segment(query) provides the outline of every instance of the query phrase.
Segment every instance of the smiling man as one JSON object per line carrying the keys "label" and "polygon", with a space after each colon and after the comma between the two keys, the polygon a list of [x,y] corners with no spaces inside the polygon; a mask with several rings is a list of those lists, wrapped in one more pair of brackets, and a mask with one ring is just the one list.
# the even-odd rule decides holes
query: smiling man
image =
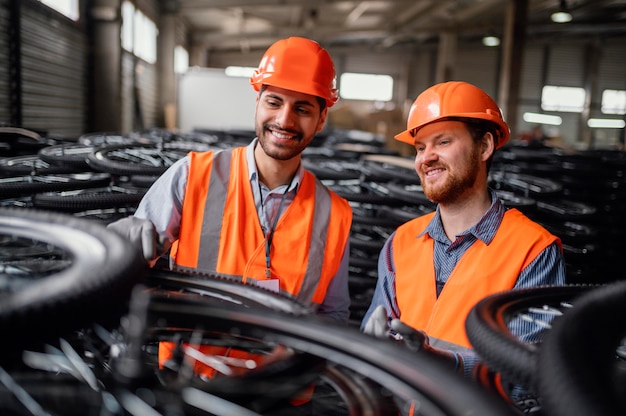
{"label": "smiling man", "polygon": [[[494,152],[508,141],[510,132],[498,106],[484,91],[469,83],[452,81],[432,86],[419,95],[412,105],[407,122],[407,130],[395,136],[397,140],[416,146],[415,169],[426,196],[437,204],[436,211],[414,219],[400,226],[387,240],[379,256],[377,284],[371,305],[362,322],[362,331],[379,337],[398,336],[397,332],[405,332],[422,343],[421,348],[448,359],[457,371],[469,376],[478,360],[473,352],[465,331],[465,319],[472,307],[481,299],[499,291],[543,285],[556,285],[565,283],[565,267],[560,240],[516,209],[506,209],[488,184],[488,174]],[[517,320],[511,329],[512,333],[526,342],[537,342],[541,336],[536,327]]]}
{"label": "smiling man", "polygon": [[[167,252],[174,269],[198,271],[254,283],[270,290],[289,293],[324,317],[343,323],[348,322],[350,301],[348,285],[349,235],[353,213],[348,202],[331,191],[301,165],[301,153],[325,126],[328,110],[338,99],[334,65],[329,54],[317,42],[304,38],[293,37],[277,41],[265,53],[249,82],[258,94],[255,116],[256,137],[249,145],[220,151],[192,152],[171,166],[150,188],[140,203],[134,215],[108,225],[135,243],[150,264]],[[203,345],[198,348],[203,354],[252,359],[261,364],[265,356],[229,348]],[[190,345],[161,342],[159,346],[159,364],[170,367],[177,351],[185,351]],[[194,367],[197,373],[213,378],[216,370],[197,361]],[[293,402],[306,414],[310,409],[307,394]]]}
{"label": "smiling man", "polygon": [[168,250],[174,269],[195,270],[256,283],[271,290],[288,292],[312,307],[320,314],[341,322],[348,321],[350,300],[348,289],[349,234],[352,212],[348,202],[331,191],[301,165],[301,153],[325,126],[328,110],[338,99],[335,69],[330,55],[316,42],[306,38],[292,37],[276,41],[265,53],[249,82],[258,93],[255,117],[256,138],[247,146],[220,151],[192,152],[169,168],[149,189],[133,216],[118,221],[108,226],[133,240],[151,263]]}

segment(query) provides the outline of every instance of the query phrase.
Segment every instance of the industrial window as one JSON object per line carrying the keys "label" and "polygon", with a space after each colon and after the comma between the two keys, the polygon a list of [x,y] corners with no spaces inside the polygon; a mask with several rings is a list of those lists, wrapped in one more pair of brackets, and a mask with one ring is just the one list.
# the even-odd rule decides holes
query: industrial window
{"label": "industrial window", "polygon": [[40,2],[57,11],[67,17],[77,22],[79,15],[78,0],[39,0]]}
{"label": "industrial window", "polygon": [[388,75],[382,75],[355,73],[343,73],[340,79],[340,97],[345,99],[379,101],[391,101],[393,92],[393,78]]}
{"label": "industrial window", "polygon": [[188,51],[182,46],[179,45],[175,47],[174,54],[174,67],[175,73],[180,74],[185,73],[189,66],[189,58]]}
{"label": "industrial window", "polygon": [[154,22],[139,10],[136,10],[132,3],[125,1],[122,5],[122,26],[121,35],[122,47],[136,56],[151,64],[156,63],[157,39],[158,31]]}
{"label": "industrial window", "polygon": [[603,91],[602,95],[601,110],[603,114],[609,114],[622,115],[626,114],[626,91],[622,90],[612,90],[608,89]]}
{"label": "industrial window", "polygon": [[554,86],[544,86],[542,90],[541,105],[542,110],[547,111],[570,112],[582,112],[584,108],[585,96],[585,91],[583,88]]}

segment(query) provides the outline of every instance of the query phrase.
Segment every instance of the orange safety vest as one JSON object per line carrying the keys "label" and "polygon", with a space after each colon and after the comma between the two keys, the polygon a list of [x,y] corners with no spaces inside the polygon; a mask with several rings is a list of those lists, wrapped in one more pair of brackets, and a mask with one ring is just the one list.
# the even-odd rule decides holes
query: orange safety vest
{"label": "orange safety vest", "polygon": [[478,239],[466,252],[453,270],[438,297],[436,295],[436,283],[434,263],[434,240],[425,233],[421,235],[435,214],[434,212],[410,221],[397,229],[393,241],[393,259],[396,271],[395,285],[397,302],[402,321],[414,328],[423,330],[430,336],[467,347],[471,347],[465,331],[465,318],[476,303],[488,295],[513,288],[521,271],[533,261],[547,247],[556,241],[560,244],[560,240],[516,209],[510,209],[505,212],[502,222],[490,244],[486,245]]}
{"label": "orange safety vest", "polygon": [[[245,146],[218,152],[190,153],[191,161],[183,207],[179,237],[173,257],[177,267],[198,270],[241,278],[265,279],[265,236],[260,225],[250,184],[246,161]],[[352,211],[347,201],[335,194],[317,180],[313,174],[306,170],[295,198],[279,219],[274,232],[271,256],[272,275],[280,279],[280,289],[297,296],[299,300],[307,304],[321,304],[331,280],[338,271],[346,242],[349,236],[352,217]]]}
{"label": "orange safety vest", "polygon": [[[261,227],[250,183],[246,159],[246,147],[240,147],[217,152],[192,152],[181,219],[179,238],[174,244],[170,253],[177,268],[198,270],[241,279],[265,279],[265,236]],[[271,261],[272,277],[279,277],[280,289],[294,295],[305,304],[319,305],[323,302],[328,286],[339,268],[351,227],[352,211],[347,201],[329,190],[311,172],[305,171],[297,194],[276,225],[272,242]],[[203,345],[198,349],[206,354],[252,359],[259,363],[264,357],[244,351]],[[161,366],[173,355],[175,344],[162,341],[159,346],[159,362]],[[195,371],[213,377],[214,370],[196,361]]]}

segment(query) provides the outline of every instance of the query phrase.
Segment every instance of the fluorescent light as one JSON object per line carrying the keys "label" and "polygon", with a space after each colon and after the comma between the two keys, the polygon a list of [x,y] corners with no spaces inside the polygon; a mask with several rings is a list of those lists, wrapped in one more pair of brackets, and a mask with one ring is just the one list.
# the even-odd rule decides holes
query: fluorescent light
{"label": "fluorescent light", "polygon": [[523,114],[523,120],[529,123],[532,123],[548,125],[555,125],[557,126],[562,124],[562,118],[559,116],[550,115],[535,113],[527,112]]}
{"label": "fluorescent light", "polygon": [[592,118],[588,120],[587,125],[592,128],[615,128],[620,129],[625,127],[626,123],[624,120],[612,119],[604,119]]}
{"label": "fluorescent light", "polygon": [[494,36],[486,36],[482,38],[482,42],[484,46],[492,47],[499,46],[500,44],[500,40],[498,37]]}
{"label": "fluorescent light", "polygon": [[559,11],[554,13],[551,15],[551,20],[556,23],[567,23],[571,21],[572,20],[572,16],[569,12],[563,11]]}

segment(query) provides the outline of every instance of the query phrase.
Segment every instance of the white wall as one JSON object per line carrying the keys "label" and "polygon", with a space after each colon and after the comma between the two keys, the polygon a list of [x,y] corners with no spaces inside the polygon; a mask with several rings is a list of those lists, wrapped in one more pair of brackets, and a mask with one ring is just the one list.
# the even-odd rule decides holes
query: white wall
{"label": "white wall", "polygon": [[253,130],[256,101],[256,94],[249,82],[248,78],[226,77],[223,69],[211,68],[194,68],[189,69],[185,74],[181,75],[178,81],[178,125],[181,132],[186,133],[198,129],[225,130]]}

